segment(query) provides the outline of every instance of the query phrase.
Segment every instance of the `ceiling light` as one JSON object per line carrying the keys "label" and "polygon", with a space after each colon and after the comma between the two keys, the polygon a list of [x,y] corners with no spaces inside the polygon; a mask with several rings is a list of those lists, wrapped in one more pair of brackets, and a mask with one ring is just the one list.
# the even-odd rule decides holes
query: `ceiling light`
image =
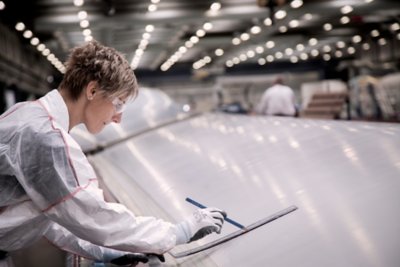
{"label": "ceiling light", "polygon": [[81,21],[82,20],[87,18],[87,12],[85,11],[82,11],[78,12],[78,17]]}
{"label": "ceiling light", "polygon": [[269,62],[273,62],[274,60],[274,56],[272,55],[268,55],[266,58],[267,61]]}
{"label": "ceiling light", "polygon": [[342,14],[347,14],[352,12],[353,10],[353,9],[350,5],[346,5],[344,6],[340,9]]}
{"label": "ceiling light", "polygon": [[300,43],[296,45],[296,50],[301,51],[303,51],[305,47],[304,46],[304,45]]}
{"label": "ceiling light", "polygon": [[154,30],[154,26],[152,25],[148,25],[145,27],[145,31],[148,32],[153,32]]}
{"label": "ceiling light", "polygon": [[183,54],[187,52],[187,48],[185,46],[181,46],[179,49],[179,53],[180,52]]}
{"label": "ceiling light", "polygon": [[362,39],[363,38],[359,35],[356,35],[352,37],[352,42],[355,43],[360,43]]}
{"label": "ceiling light", "polygon": [[274,47],[275,45],[274,41],[267,41],[266,44],[265,44],[268,49],[270,49]]}
{"label": "ceiling light", "polygon": [[290,61],[293,63],[297,63],[298,62],[298,58],[299,57],[294,56],[290,57]]}
{"label": "ceiling light", "polygon": [[80,27],[83,28],[87,28],[89,25],[89,21],[87,20],[81,20],[80,23]]}
{"label": "ceiling light", "polygon": [[348,16],[344,16],[340,18],[340,22],[343,24],[346,24],[350,22],[350,18]]}
{"label": "ceiling light", "polygon": [[42,51],[46,48],[44,44],[39,44],[37,47],[37,49],[38,51]]}
{"label": "ceiling light", "polygon": [[345,42],[341,41],[338,41],[336,44],[337,47],[340,48],[344,48],[345,46]]}
{"label": "ceiling light", "polygon": [[48,60],[50,61],[54,60],[55,57],[54,54],[49,54],[47,57]]}
{"label": "ceiling light", "polygon": [[33,35],[33,34],[30,30],[26,30],[25,32],[24,30],[23,36],[28,39],[32,37]]}
{"label": "ceiling light", "polygon": [[89,29],[84,29],[82,33],[83,33],[84,36],[88,36],[91,35],[91,30]]}
{"label": "ceiling light", "polygon": [[157,10],[157,5],[153,4],[150,4],[148,7],[148,11],[151,12],[153,12]]}
{"label": "ceiling light", "polygon": [[283,33],[287,32],[288,28],[285,26],[280,26],[279,29],[280,32]]}
{"label": "ceiling light", "polygon": [[73,1],[75,6],[79,6],[78,7],[83,5],[84,3],[84,1],[82,0],[75,0]]}
{"label": "ceiling light", "polygon": [[221,6],[222,5],[218,2],[214,2],[216,3],[211,4],[210,9],[211,10],[215,12],[216,11],[220,10]]}
{"label": "ceiling light", "polygon": [[347,52],[350,54],[354,54],[356,50],[355,49],[354,47],[348,47]]}
{"label": "ceiling light", "polygon": [[369,50],[370,49],[370,45],[368,43],[364,43],[362,46],[363,49],[365,50]]}
{"label": "ceiling light", "polygon": [[394,31],[398,31],[400,28],[400,24],[396,22],[397,23],[393,23],[390,27],[391,30]]}
{"label": "ceiling light", "polygon": [[42,53],[45,57],[46,56],[50,54],[50,50],[46,48],[46,49],[43,50]]}
{"label": "ceiling light", "polygon": [[286,11],[282,10],[278,10],[275,14],[275,18],[277,19],[281,19],[285,18],[287,14]]}
{"label": "ceiling light", "polygon": [[246,41],[250,39],[250,35],[247,33],[243,33],[240,35],[240,39],[244,41]]}
{"label": "ceiling light", "polygon": [[248,58],[253,58],[255,56],[255,52],[252,50],[250,50],[246,53]]}
{"label": "ceiling light", "polygon": [[285,54],[289,56],[293,54],[293,49],[291,48],[286,48],[285,50]]}
{"label": "ceiling light", "polygon": [[190,39],[190,41],[194,44],[198,43],[199,42],[199,38],[196,36],[192,36]]}
{"label": "ceiling light", "polygon": [[335,52],[335,56],[339,58],[343,56],[343,52],[339,50],[338,50],[336,51]]}
{"label": "ceiling light", "polygon": [[196,36],[200,37],[204,37],[206,33],[203,29],[200,29],[196,31]]}
{"label": "ceiling light", "polygon": [[186,47],[189,48],[193,47],[194,44],[190,41],[186,41],[185,44]]}
{"label": "ceiling light", "polygon": [[313,57],[317,57],[319,55],[319,51],[316,49],[312,49],[314,50],[310,50],[312,51],[310,52]]}
{"label": "ceiling light", "polygon": [[26,28],[25,27],[24,23],[20,22],[18,22],[15,27],[17,29],[15,30],[22,31]]}
{"label": "ceiling light", "polygon": [[307,14],[303,14],[305,15],[303,16],[305,20],[309,20],[307,21],[312,20],[313,16],[313,15],[309,13],[305,13]]}
{"label": "ceiling light", "polygon": [[0,1],[0,10],[3,10],[5,7],[5,5],[3,1]]}
{"label": "ceiling light", "polygon": [[379,31],[375,29],[371,31],[371,36],[374,37],[378,37],[379,35]]}
{"label": "ceiling light", "polygon": [[326,46],[322,46],[324,47],[322,48],[325,53],[327,53],[331,52],[332,49],[331,48],[329,45],[324,45]]}
{"label": "ceiling light", "polygon": [[302,6],[303,5],[303,1],[301,0],[293,0],[290,4],[292,8],[298,8]]}
{"label": "ceiling light", "polygon": [[309,44],[312,46],[316,45],[318,42],[319,41],[315,38],[311,38],[309,41]]}
{"label": "ceiling light", "polygon": [[328,54],[324,54],[323,57],[323,58],[325,61],[329,61],[331,58],[332,57]]}
{"label": "ceiling light", "polygon": [[271,26],[272,24],[272,20],[270,18],[266,18],[264,21],[264,24],[267,26]]}
{"label": "ceiling light", "polygon": [[39,44],[39,39],[35,37],[31,39],[30,42],[33,46],[35,46]]}
{"label": "ceiling light", "polygon": [[241,40],[237,37],[236,37],[232,39],[232,44],[235,45],[239,45],[241,42]]}
{"label": "ceiling light", "polygon": [[387,43],[386,39],[382,38],[381,37],[378,41],[379,45],[381,45],[382,46],[387,44]]}
{"label": "ceiling light", "polygon": [[213,23],[208,22],[204,23],[203,28],[203,29],[207,31],[212,29],[213,25],[211,24]]}
{"label": "ceiling light", "polygon": [[323,27],[325,31],[329,31],[332,30],[332,24],[328,23],[325,23],[323,26]]}
{"label": "ceiling light", "polygon": [[283,56],[282,52],[279,52],[279,51],[275,53],[275,58],[279,59],[283,57]]}
{"label": "ceiling light", "polygon": [[293,28],[294,28],[298,27],[300,23],[299,22],[298,20],[292,20],[289,22],[289,26]]}
{"label": "ceiling light", "polygon": [[218,56],[222,56],[224,53],[223,49],[222,49],[219,48],[215,50],[215,55]]}
{"label": "ceiling light", "polygon": [[302,53],[301,52],[300,57],[302,60],[307,60],[309,58],[307,53]]}
{"label": "ceiling light", "polygon": [[255,50],[256,50],[256,53],[260,54],[264,52],[264,48],[261,46],[257,46]]}
{"label": "ceiling light", "polygon": [[266,60],[263,58],[259,58],[258,60],[258,64],[261,65],[265,65],[266,64]]}
{"label": "ceiling light", "polygon": [[150,39],[151,35],[150,33],[146,32],[142,34],[142,38],[146,40]]}
{"label": "ceiling light", "polygon": [[254,26],[250,29],[251,34],[252,33],[253,34],[257,34],[261,32],[261,28],[258,26],[256,25]]}

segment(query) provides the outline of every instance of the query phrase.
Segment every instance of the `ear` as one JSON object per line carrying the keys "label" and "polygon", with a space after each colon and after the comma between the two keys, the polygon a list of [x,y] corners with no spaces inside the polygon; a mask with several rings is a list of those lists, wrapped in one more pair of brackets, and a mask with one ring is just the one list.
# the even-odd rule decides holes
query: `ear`
{"label": "ear", "polygon": [[97,88],[97,82],[93,81],[90,81],[86,87],[85,94],[86,94],[86,98],[89,100],[93,100],[95,96]]}

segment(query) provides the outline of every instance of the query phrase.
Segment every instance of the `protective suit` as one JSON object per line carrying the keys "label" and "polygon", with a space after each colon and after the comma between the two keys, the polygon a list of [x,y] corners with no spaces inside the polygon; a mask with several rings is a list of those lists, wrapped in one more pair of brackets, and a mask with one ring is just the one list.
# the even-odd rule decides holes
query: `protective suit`
{"label": "protective suit", "polygon": [[189,237],[185,236],[181,226],[150,217],[136,217],[123,205],[105,202],[101,190],[99,189],[95,173],[79,146],[68,133],[69,125],[69,117],[66,104],[56,89],[36,101],[20,103],[11,108],[0,117],[0,250],[10,251],[29,246],[43,236],[60,248],[88,258],[106,261],[124,254],[124,251],[162,254],[177,245],[187,242]]}
{"label": "protective suit", "polygon": [[258,113],[266,115],[275,115],[294,116],[296,113],[295,100],[295,96],[292,89],[290,87],[280,84],[276,84],[266,90],[262,96],[261,100],[256,109]]}

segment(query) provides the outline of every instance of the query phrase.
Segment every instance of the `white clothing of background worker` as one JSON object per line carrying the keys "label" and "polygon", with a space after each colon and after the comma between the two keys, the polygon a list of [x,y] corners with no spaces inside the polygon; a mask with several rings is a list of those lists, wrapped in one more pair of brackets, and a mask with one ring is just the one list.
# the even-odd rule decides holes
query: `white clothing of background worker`
{"label": "white clothing of background worker", "polygon": [[7,256],[8,252],[27,247],[42,237],[64,250],[92,259],[119,264],[135,264],[139,261],[146,261],[146,255],[136,253],[162,254],[177,245],[196,240],[212,232],[220,232],[226,213],[216,208],[199,209],[180,223],[175,224],[151,217],[137,217],[123,205],[105,202],[94,171],[78,145],[68,133],[76,125],[83,123],[90,133],[99,133],[108,123],[120,123],[125,102],[139,94],[135,76],[127,61],[120,53],[113,49],[92,41],[74,49],[68,59],[66,72],[58,90],[53,90],[37,101],[18,103],[0,116],[0,266],[4,266],[12,261]]}
{"label": "white clothing of background worker", "polygon": [[283,85],[283,81],[281,77],[279,77],[274,81],[274,85],[269,88],[264,92],[260,101],[256,108],[256,113],[266,115],[285,116],[296,116],[296,107],[295,96],[293,91],[289,86]]}

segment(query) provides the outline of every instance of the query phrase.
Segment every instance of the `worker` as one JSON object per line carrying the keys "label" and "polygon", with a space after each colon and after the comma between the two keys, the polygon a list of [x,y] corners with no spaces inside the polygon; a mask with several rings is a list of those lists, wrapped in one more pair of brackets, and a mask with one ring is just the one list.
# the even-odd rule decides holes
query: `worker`
{"label": "worker", "polygon": [[266,89],[262,96],[260,101],[256,108],[256,113],[264,115],[279,116],[296,116],[297,111],[296,107],[295,96],[293,91],[290,87],[283,84],[283,79],[278,76],[275,80],[272,86]]}
{"label": "worker", "polygon": [[182,221],[176,224],[151,217],[136,216],[122,204],[105,202],[97,181],[95,172],[79,146],[69,133],[74,126],[83,123],[91,134],[99,133],[109,123],[119,123],[126,104],[138,95],[138,87],[136,78],[126,59],[117,50],[102,45],[95,41],[91,41],[73,49],[66,63],[66,72],[58,88],[51,91],[36,101],[18,103],[0,116],[0,266],[13,266],[8,252],[29,246],[42,237],[62,249],[91,259],[120,264],[136,263],[146,261],[147,253],[161,255],[175,246],[199,239],[213,232],[220,233],[226,214],[221,210],[214,208],[199,209]]}

